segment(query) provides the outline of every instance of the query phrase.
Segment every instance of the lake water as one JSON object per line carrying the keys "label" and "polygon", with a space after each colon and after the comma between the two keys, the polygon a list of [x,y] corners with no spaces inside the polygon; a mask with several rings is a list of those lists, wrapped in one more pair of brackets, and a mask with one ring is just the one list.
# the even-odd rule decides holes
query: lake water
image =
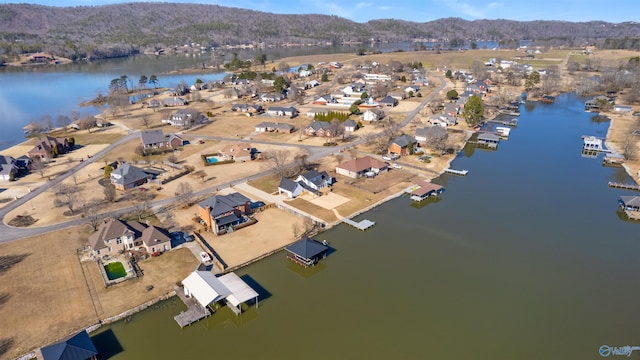
{"label": "lake water", "polygon": [[102,355],[115,359],[168,358],[297,359],[597,359],[600,346],[640,345],[638,334],[639,265],[640,243],[638,225],[621,219],[616,213],[618,197],[629,192],[607,188],[607,181],[630,181],[622,169],[601,167],[601,160],[581,157],[581,134],[604,136],[609,123],[590,121],[591,114],[583,112],[583,100],[573,95],[561,95],[554,105],[531,104],[522,110],[518,127],[512,131],[510,140],[501,142],[497,151],[466,150],[452,163],[453,168],[470,170],[468,177],[442,176],[435,180],[448,189],[439,200],[414,207],[407,196],[400,197],[356,218],[375,220],[376,226],[364,233],[342,224],[317,236],[336,250],[314,268],[306,270],[288,261],[281,252],[243,269],[237,273],[259,286],[260,305],[237,317],[225,306],[212,316],[182,330],[172,318],[185,308],[179,300],[171,299],[133,316],[130,320],[103,327],[91,335]]}

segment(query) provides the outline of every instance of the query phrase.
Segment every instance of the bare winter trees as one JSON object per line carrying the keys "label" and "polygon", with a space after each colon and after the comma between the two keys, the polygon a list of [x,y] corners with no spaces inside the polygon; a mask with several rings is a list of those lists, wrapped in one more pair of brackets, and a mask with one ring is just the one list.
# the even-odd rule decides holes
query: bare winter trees
{"label": "bare winter trees", "polygon": [[264,158],[268,161],[272,169],[274,169],[279,177],[287,177],[292,174],[290,166],[288,166],[289,162],[289,152],[285,150],[274,150],[263,154]]}
{"label": "bare winter trees", "polygon": [[190,206],[193,200],[193,188],[190,183],[184,182],[180,182],[182,183],[179,183],[175,194],[180,202],[185,206]]}
{"label": "bare winter trees", "polygon": [[66,206],[69,210],[70,214],[74,214],[74,212],[79,206],[79,194],[75,186],[67,184],[61,183],[56,186],[54,190],[56,197],[54,200],[54,206]]}

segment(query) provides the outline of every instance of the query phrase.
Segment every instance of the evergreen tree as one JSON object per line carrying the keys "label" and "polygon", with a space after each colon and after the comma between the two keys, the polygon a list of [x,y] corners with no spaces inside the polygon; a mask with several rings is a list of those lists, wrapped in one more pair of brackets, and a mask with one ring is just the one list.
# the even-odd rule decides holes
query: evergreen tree
{"label": "evergreen tree", "polygon": [[467,102],[463,111],[463,116],[466,122],[472,126],[477,125],[482,118],[484,109],[483,108],[482,100],[477,96],[470,96]]}

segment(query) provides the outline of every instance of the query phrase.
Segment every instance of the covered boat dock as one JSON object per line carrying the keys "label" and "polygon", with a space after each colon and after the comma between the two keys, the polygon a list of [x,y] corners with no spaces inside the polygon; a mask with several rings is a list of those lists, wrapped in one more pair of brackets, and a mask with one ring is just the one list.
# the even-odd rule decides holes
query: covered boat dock
{"label": "covered boat dock", "polygon": [[320,259],[326,257],[329,247],[321,243],[314,239],[306,238],[289,245],[285,249],[287,253],[287,258],[305,267],[312,266],[316,264]]}

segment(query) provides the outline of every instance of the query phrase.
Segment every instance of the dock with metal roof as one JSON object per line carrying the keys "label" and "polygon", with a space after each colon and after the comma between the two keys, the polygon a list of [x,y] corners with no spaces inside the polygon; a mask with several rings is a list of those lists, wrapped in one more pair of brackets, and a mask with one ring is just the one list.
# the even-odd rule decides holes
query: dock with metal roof
{"label": "dock with metal roof", "polygon": [[343,218],[342,221],[346,224],[356,228],[360,230],[364,231],[370,228],[375,225],[375,222],[367,219],[363,220],[359,222],[356,222],[352,220],[347,218]]}
{"label": "dock with metal roof", "polygon": [[187,310],[182,312],[174,317],[175,321],[178,323],[181,328],[183,328],[211,315],[212,314],[211,310],[207,307],[202,308],[195,298],[191,297],[187,297],[184,293],[181,288],[176,288],[176,293],[183,302],[187,307]]}

